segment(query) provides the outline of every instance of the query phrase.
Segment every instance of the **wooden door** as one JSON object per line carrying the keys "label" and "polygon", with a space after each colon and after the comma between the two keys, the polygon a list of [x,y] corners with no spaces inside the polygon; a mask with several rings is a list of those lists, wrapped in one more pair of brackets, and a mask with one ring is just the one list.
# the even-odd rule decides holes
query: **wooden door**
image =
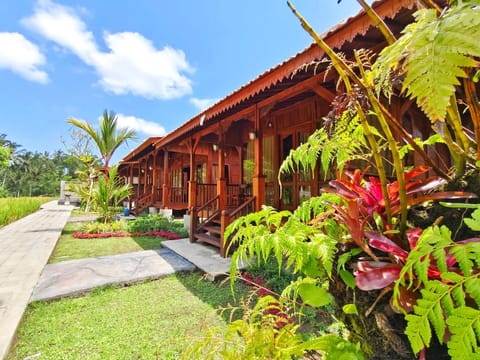
{"label": "wooden door", "polygon": [[[302,169],[297,169],[297,171],[281,175],[281,190],[279,198],[280,209],[285,210],[295,210],[300,203],[310,198],[312,193],[313,183],[311,174]],[[297,130],[291,130],[291,132],[280,134],[279,142],[280,144],[280,154],[279,158],[281,162],[288,156],[291,150],[296,148],[301,144],[307,141],[309,133],[306,129],[301,129]]]}

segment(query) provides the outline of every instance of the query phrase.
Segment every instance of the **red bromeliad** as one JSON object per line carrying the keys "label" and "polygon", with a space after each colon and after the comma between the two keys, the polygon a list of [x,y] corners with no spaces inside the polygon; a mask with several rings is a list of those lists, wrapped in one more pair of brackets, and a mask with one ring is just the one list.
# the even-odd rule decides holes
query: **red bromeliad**
{"label": "red bromeliad", "polygon": [[[402,268],[409,254],[409,252],[399,247],[395,242],[383,235],[376,232],[366,232],[365,235],[369,240],[368,244],[371,247],[389,254],[389,261],[360,261],[355,264],[355,278],[358,288],[365,291],[382,289],[387,287],[398,279]],[[406,233],[411,251],[416,246],[417,242],[421,235],[423,230],[418,228],[406,230]],[[428,269],[428,279],[440,279],[441,272],[436,265],[435,259],[431,256]],[[447,266],[450,271],[457,271],[454,267],[457,261],[447,248],[445,256]],[[456,244],[465,244],[473,242],[480,242],[480,238],[472,238],[465,240],[456,242]]]}

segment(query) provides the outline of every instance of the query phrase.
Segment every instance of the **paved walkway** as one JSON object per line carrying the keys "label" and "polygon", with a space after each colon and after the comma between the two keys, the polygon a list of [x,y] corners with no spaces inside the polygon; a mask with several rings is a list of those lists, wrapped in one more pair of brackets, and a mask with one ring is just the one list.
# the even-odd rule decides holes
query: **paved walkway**
{"label": "paved walkway", "polygon": [[38,283],[32,294],[31,301],[42,300],[50,300],[84,293],[94,288],[112,284],[124,284],[133,283],[149,279],[155,279],[179,271],[191,271],[195,269],[194,265],[168,249],[157,249],[124,254],[81,259],[46,265]]}
{"label": "paved walkway", "polygon": [[0,229],[0,360],[5,358],[12,343],[18,326],[29,301],[57,299],[61,297],[82,294],[94,288],[107,285],[132,283],[157,278],[179,271],[191,271],[197,267],[206,272],[211,279],[228,272],[230,260],[219,257],[218,250],[201,244],[191,244],[188,239],[167,241],[163,242],[166,248],[116,255],[74,260],[46,265],[66,222],[80,219],[69,218],[73,206],[67,205],[59,205],[54,201],[46,204],[37,212]]}
{"label": "paved walkway", "polygon": [[6,357],[17,328],[32,293],[33,289],[39,278],[41,273],[53,250],[73,207],[69,205],[57,205],[56,200],[43,205],[41,210],[0,229],[0,359]]}

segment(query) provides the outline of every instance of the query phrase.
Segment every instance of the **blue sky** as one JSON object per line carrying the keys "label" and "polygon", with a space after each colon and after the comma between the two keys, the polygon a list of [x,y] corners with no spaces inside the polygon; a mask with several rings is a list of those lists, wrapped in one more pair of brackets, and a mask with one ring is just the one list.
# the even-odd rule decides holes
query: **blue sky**
{"label": "blue sky", "polygon": [[[119,114],[119,125],[137,129],[140,141],[118,150],[115,161],[121,158],[148,136],[159,136],[176,128],[216,100],[222,98],[258,75],[307,47],[312,42],[283,0],[178,0],[172,1],[150,0],[123,0],[117,1],[95,0],[1,0],[0,5],[0,132],[29,151],[44,151],[65,150],[60,138],[69,139],[69,126],[65,119],[72,117],[96,124],[104,109],[112,110]],[[292,2],[320,34],[349,16],[356,14],[360,9],[355,0],[344,0],[339,4],[334,0],[298,0]]]}

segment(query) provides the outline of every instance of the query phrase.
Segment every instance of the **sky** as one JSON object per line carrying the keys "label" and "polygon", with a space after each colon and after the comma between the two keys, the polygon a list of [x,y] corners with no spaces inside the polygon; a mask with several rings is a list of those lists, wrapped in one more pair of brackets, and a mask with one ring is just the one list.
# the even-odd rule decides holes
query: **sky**
{"label": "sky", "polygon": [[[306,48],[312,41],[291,12],[284,0],[83,0],[0,0],[0,133],[26,150],[42,152],[66,151],[61,139],[69,144],[71,126],[65,121],[69,118],[84,119],[96,127],[104,110],[117,112],[119,126],[135,129],[138,134],[138,140],[118,149],[113,160],[118,161],[149,136],[161,136],[173,130],[212,104],[264,72]],[[294,5],[318,33],[322,33],[346,18],[357,13],[360,8],[355,0],[292,0]]]}

